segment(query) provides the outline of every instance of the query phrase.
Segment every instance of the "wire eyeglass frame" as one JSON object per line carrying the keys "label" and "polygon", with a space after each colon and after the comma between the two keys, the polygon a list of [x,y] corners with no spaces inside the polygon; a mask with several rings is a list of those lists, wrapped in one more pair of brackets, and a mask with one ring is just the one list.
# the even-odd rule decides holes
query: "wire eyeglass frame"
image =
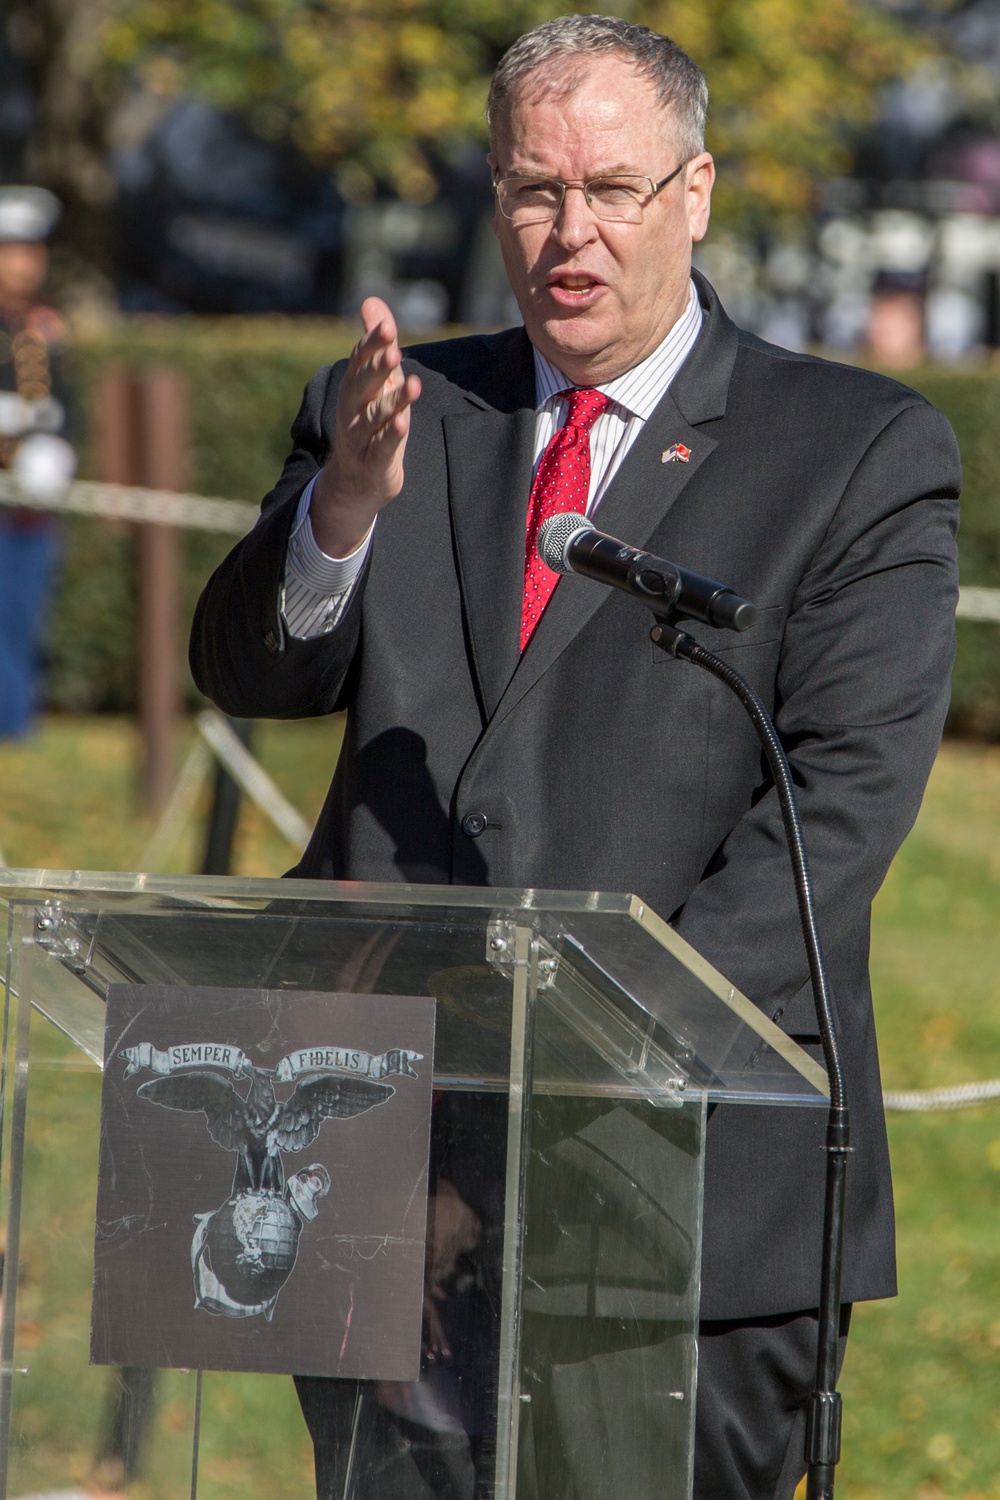
{"label": "wire eyeglass frame", "polygon": [[[619,173],[602,174],[584,180],[566,180],[526,174],[508,176],[494,181],[493,188],[500,214],[515,225],[554,222],[562,211],[567,188],[576,188],[583,192],[588,206],[598,219],[607,222],[641,223],[648,204],[689,164],[686,159],[659,181],[639,174]],[[559,188],[558,198],[551,204],[512,203],[509,196],[517,184],[535,184],[540,188]],[[635,195],[631,202],[627,198],[620,204],[607,203],[595,195],[595,188],[604,183],[610,188],[620,187]]]}

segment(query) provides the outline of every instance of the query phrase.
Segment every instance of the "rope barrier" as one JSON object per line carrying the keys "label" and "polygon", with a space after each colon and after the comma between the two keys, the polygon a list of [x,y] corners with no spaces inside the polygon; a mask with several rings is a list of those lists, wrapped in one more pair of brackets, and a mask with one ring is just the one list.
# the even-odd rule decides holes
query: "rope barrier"
{"label": "rope barrier", "polygon": [[[197,716],[198,737],[181,772],[172,795],[149,844],[140,859],[139,869],[158,870],[192,810],[215,755],[232,777],[300,854],[309,838],[309,826],[233,732],[223,715],[208,709]],[[884,1091],[883,1104],[886,1111],[912,1113],[971,1108],[1000,1098],[1000,1079],[927,1090]],[[996,599],[1000,608],[1000,590]]]}
{"label": "rope barrier", "polygon": [[[32,495],[20,488],[13,474],[0,470],[0,505],[56,512],[96,515],[113,519],[190,528],[242,536],[252,529],[259,515],[257,506],[244,502],[92,481],[75,481],[60,495],[43,497]],[[969,586],[961,588],[956,613],[958,618],[1000,623],[1000,589]]]}
{"label": "rope barrier", "polygon": [[60,495],[37,496],[21,489],[12,473],[0,471],[0,505],[44,511],[93,515],[111,519],[189,528],[243,536],[252,528],[259,515],[258,508],[249,503],[138,487],[76,480]]}
{"label": "rope barrier", "polygon": [[[257,507],[245,502],[90,481],[75,481],[59,496],[38,497],[22,491],[12,473],[0,471],[0,505],[210,531],[242,536],[253,528],[259,513]],[[199,736],[141,861],[141,869],[158,869],[191,811],[210,766],[209,750],[294,848],[301,852],[309,838],[309,826],[234,734],[222,716],[210,710],[198,715]],[[923,1112],[968,1108],[1000,1098],[1000,1079],[924,1091],[888,1091],[882,1096],[886,1111]],[[956,612],[958,619],[1000,623],[1000,588],[961,587]]]}
{"label": "rope barrier", "polygon": [[991,1080],[924,1091],[887,1092],[882,1095],[885,1109],[898,1112],[925,1112],[968,1108],[1000,1098],[1000,1080]]}
{"label": "rope barrier", "polygon": [[958,618],[991,622],[1000,622],[1000,589],[968,586],[960,588],[958,606],[956,612]]}

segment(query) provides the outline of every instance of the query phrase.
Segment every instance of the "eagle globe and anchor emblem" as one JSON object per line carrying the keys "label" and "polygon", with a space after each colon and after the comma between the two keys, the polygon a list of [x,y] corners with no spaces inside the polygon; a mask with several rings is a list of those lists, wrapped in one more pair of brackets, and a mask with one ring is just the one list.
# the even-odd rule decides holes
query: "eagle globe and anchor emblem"
{"label": "eagle globe and anchor emblem", "polygon": [[[183,1044],[162,1050],[146,1043],[120,1050],[127,1079],[143,1068],[158,1075],[137,1087],[137,1097],[165,1108],[205,1114],[210,1139],[237,1157],[230,1196],[220,1207],[195,1215],[196,1229],[190,1246],[196,1309],[238,1319],[262,1314],[270,1322],[280,1292],[296,1264],[303,1225],[319,1217],[319,1199],[328,1195],[332,1181],[323,1163],[313,1163],[286,1177],[283,1154],[300,1152],[316,1140],[324,1120],[352,1118],[391,1100],[395,1087],[381,1080],[391,1076],[419,1077],[413,1066],[424,1054],[397,1048],[381,1054],[326,1046],[297,1049],[271,1069],[253,1064],[239,1047],[222,1043]],[[275,1085],[290,1082],[296,1084],[287,1098],[279,1101]],[[245,1094],[235,1085],[249,1080]]]}

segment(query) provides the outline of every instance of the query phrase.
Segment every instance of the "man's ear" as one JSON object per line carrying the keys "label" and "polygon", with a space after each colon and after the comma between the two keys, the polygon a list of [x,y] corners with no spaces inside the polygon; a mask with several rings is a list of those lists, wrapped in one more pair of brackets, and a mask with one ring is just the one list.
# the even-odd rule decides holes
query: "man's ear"
{"label": "man's ear", "polygon": [[697,243],[703,238],[708,229],[711,206],[711,196],[716,174],[714,160],[708,152],[702,152],[689,163],[686,172],[686,187],[689,222],[692,242]]}

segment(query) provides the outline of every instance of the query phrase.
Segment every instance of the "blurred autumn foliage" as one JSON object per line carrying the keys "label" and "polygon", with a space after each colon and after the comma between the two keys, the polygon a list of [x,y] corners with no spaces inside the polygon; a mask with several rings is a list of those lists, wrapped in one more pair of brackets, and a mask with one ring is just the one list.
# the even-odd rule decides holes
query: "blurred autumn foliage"
{"label": "blurred autumn foliage", "polygon": [[711,90],[708,144],[722,167],[714,199],[714,215],[729,218],[779,213],[798,215],[809,209],[816,180],[849,169],[856,131],[875,115],[880,85],[907,74],[928,50],[929,41],[866,0],[662,0],[643,9],[642,21],[673,36],[703,68]]}
{"label": "blurred autumn foliage", "polygon": [[[334,168],[346,197],[363,201],[381,179],[412,202],[435,196],[434,159],[458,142],[485,137],[483,107],[490,72],[514,37],[537,22],[565,12],[546,0],[110,0],[100,40],[108,79],[136,77],[159,95],[193,91],[242,116],[265,138],[290,138],[314,160]],[[712,93],[709,145],[724,166],[717,208],[729,220],[799,215],[808,209],[814,180],[849,166],[851,132],[872,116],[879,85],[907,73],[930,44],[892,16],[865,0],[640,0],[614,11],[674,37],[705,69]]]}

